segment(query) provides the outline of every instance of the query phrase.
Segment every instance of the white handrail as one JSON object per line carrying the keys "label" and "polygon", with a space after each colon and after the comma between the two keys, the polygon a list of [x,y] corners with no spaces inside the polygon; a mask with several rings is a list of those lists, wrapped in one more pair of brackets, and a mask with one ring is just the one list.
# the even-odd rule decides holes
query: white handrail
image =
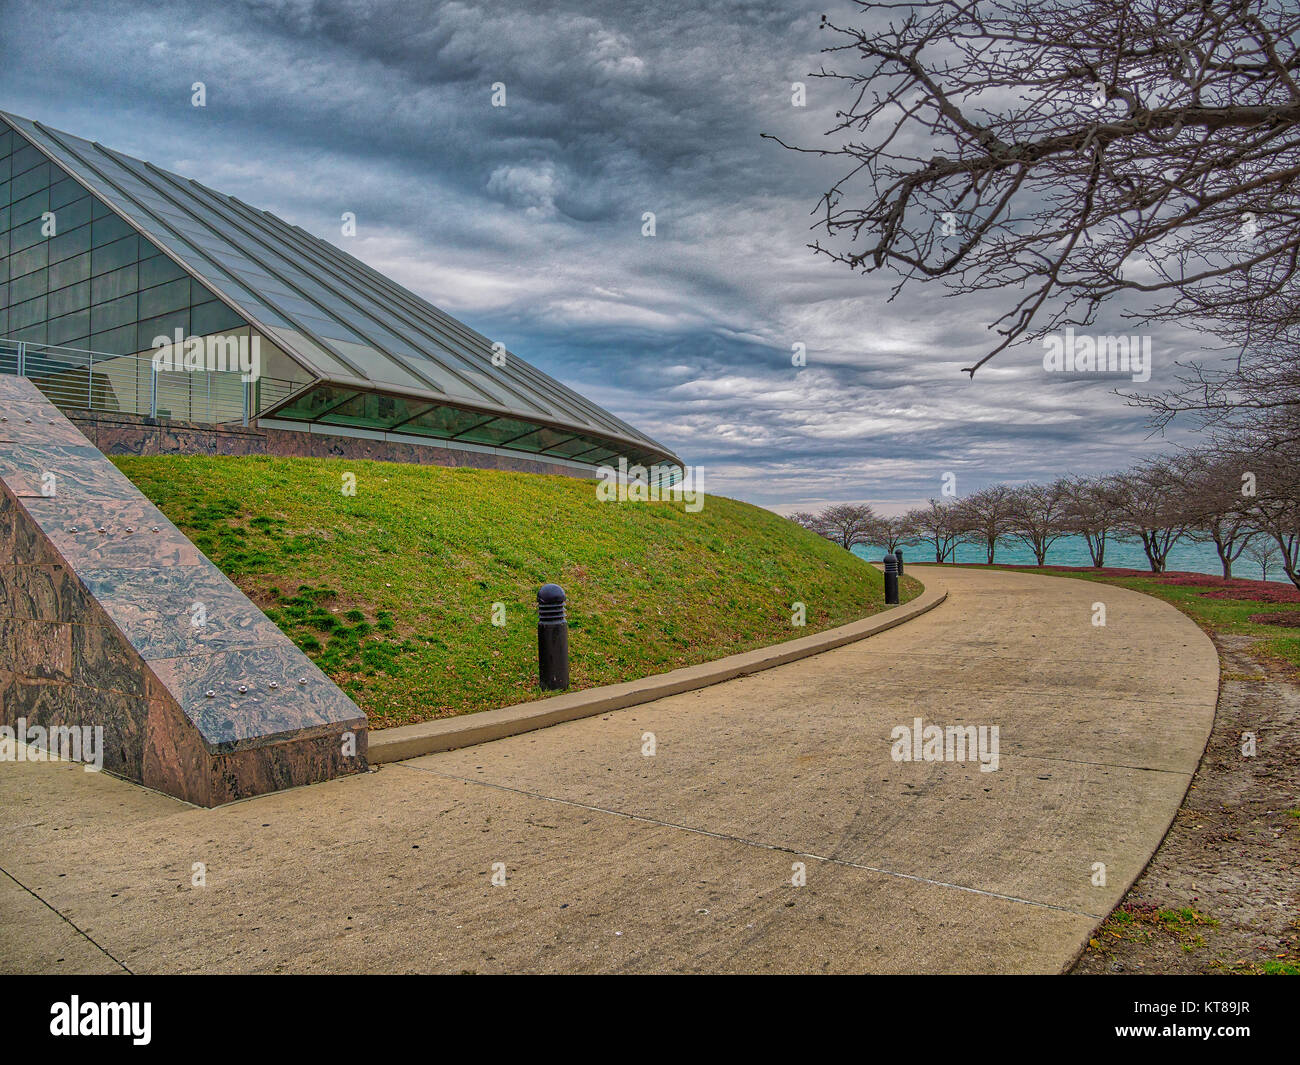
{"label": "white handrail", "polygon": [[114,354],[0,337],[0,371],[29,378],[58,407],[164,417],[210,424],[238,423],[247,425],[264,410],[301,388],[301,382],[258,377],[256,391],[239,370],[158,370],[151,356]]}

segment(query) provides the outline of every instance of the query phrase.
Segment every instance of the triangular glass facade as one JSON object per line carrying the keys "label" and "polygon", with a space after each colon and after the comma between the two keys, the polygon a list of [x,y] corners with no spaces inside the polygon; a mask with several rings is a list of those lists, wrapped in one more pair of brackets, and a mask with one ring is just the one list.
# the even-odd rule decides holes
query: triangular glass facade
{"label": "triangular glass facade", "polygon": [[[679,462],[663,446],[508,352],[503,360],[490,341],[336,247],[272,216],[158,167],[25,119],[0,112],[0,370],[15,371],[13,345],[23,341],[26,375],[41,384],[39,358],[66,365],[50,396],[72,406],[83,392],[91,407],[96,387],[123,390],[120,408],[211,421],[232,420],[236,405],[256,416],[446,440],[594,464],[625,455],[631,462]],[[262,340],[263,379],[236,403],[234,398],[173,397],[140,369],[156,336],[246,333]],[[62,357],[55,348],[87,353],[84,372],[75,367],[81,354]]]}

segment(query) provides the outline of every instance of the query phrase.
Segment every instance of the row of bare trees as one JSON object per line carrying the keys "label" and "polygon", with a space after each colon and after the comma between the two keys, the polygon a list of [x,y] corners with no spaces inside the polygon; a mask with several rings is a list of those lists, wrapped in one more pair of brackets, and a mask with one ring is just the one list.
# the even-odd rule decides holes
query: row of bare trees
{"label": "row of bare trees", "polygon": [[959,543],[980,544],[992,565],[999,546],[1022,542],[1043,566],[1054,543],[1066,535],[1084,538],[1094,567],[1104,567],[1107,545],[1117,540],[1140,541],[1152,572],[1164,572],[1171,549],[1183,539],[1214,544],[1226,579],[1231,577],[1233,564],[1244,555],[1258,563],[1265,574],[1275,559],[1292,582],[1300,588],[1300,466],[1285,450],[1218,447],[1150,461],[1123,473],[1097,477],[1065,477],[1050,483],[990,486],[963,498],[936,500],[898,517],[881,516],[866,504],[837,504],[815,514],[805,512],[791,516],[796,522],[850,550],[857,545],[883,547],[891,551],[904,544],[923,544],[933,549],[936,562],[950,561]]}

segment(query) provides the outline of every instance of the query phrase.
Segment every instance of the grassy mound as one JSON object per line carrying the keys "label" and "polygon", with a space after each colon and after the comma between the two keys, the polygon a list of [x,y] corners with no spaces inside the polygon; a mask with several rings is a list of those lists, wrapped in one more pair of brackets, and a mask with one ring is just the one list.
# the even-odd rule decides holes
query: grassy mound
{"label": "grassy mound", "polygon": [[[542,696],[536,681],[536,589],[553,580],[568,592],[572,681],[575,689],[625,681],[819,631],[883,609],[882,575],[850,553],[761,508],[712,496],[698,513],[687,513],[680,502],[598,503],[594,481],[480,470],[343,460],[171,456],[114,458],[124,473],[369,714],[376,728],[508,705]],[[791,625],[794,602],[806,604],[806,627]],[[345,473],[356,476],[355,495],[341,492]],[[911,598],[920,586],[906,577],[902,597]]]}

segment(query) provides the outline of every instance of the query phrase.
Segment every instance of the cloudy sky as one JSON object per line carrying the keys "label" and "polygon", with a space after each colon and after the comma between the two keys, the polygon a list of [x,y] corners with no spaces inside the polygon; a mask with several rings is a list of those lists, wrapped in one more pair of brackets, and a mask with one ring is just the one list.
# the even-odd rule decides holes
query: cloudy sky
{"label": "cloudy sky", "polygon": [[[1041,347],[1007,351],[970,381],[959,369],[991,347],[987,324],[1000,310],[996,297],[958,303],[929,288],[915,288],[887,304],[892,277],[855,275],[808,252],[810,209],[837,174],[825,161],[781,149],[760,132],[815,146],[840,103],[831,84],[806,78],[820,63],[819,15],[835,9],[787,0],[693,3],[576,2],[560,4],[350,0],[143,4],[0,0],[0,107],[149,160],[278,214],[336,243],[654,436],[704,471],[706,488],[788,512],[838,500],[870,500],[891,509],[936,495],[944,472],[956,473],[960,495],[989,483],[1114,470],[1180,439],[1151,437],[1141,414],[1110,393],[1118,382],[1044,374]],[[1151,390],[1169,385],[1172,362],[1195,349],[1195,340],[1157,332]],[[806,108],[791,106],[794,81],[808,81]],[[356,213],[358,235],[342,237],[340,216]],[[191,85],[206,84],[206,108],[191,107]],[[807,367],[790,365],[794,344],[806,345]],[[642,236],[644,212],[656,215],[656,236]],[[496,83],[505,86],[506,107],[491,105]]]}

